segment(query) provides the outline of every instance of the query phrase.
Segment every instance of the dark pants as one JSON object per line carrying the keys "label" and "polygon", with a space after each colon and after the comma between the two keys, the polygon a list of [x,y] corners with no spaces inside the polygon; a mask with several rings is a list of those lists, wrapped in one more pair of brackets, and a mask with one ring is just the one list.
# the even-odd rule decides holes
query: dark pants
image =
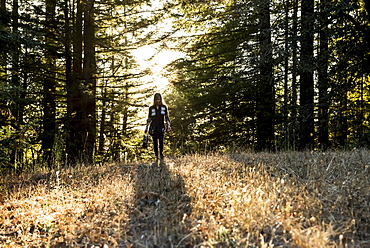
{"label": "dark pants", "polygon": [[160,156],[163,157],[164,140],[164,136],[159,136],[159,138],[157,137],[153,137],[154,152],[156,157],[158,157],[158,142],[159,144]]}

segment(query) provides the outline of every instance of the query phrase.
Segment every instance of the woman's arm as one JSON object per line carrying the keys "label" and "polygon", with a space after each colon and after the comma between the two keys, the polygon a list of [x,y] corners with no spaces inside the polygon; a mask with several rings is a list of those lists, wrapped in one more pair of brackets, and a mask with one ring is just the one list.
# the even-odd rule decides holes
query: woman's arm
{"label": "woman's arm", "polygon": [[148,128],[150,124],[152,121],[151,117],[150,108],[149,109],[148,118],[146,123],[145,132],[146,133],[148,133]]}
{"label": "woman's arm", "polygon": [[145,133],[148,133],[148,127],[150,123],[148,122],[147,121],[145,129]]}

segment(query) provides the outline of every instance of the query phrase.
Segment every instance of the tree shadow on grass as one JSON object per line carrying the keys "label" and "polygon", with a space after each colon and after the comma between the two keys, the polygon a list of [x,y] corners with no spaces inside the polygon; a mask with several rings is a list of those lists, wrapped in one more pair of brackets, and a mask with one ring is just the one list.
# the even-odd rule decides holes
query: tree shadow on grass
{"label": "tree shadow on grass", "polygon": [[192,247],[189,243],[191,239],[191,229],[187,215],[191,214],[190,199],[187,195],[184,182],[179,172],[180,167],[170,159],[168,164],[163,161],[158,161],[151,163],[95,166],[67,169],[62,171],[37,174],[15,178],[2,186],[11,194],[19,195],[13,198],[4,206],[0,203],[0,218],[5,221],[0,224],[0,243],[5,242],[24,243],[36,247],[43,246],[43,241],[48,240],[50,247],[170,247]]}
{"label": "tree shadow on grass", "polygon": [[134,205],[130,215],[129,234],[131,237],[130,243],[135,247],[190,247],[188,240],[190,237],[189,225],[185,217],[191,213],[190,199],[186,192],[185,185],[179,173],[176,172],[175,163],[166,164],[165,160],[158,160],[152,163],[138,164],[134,178],[135,192]]}

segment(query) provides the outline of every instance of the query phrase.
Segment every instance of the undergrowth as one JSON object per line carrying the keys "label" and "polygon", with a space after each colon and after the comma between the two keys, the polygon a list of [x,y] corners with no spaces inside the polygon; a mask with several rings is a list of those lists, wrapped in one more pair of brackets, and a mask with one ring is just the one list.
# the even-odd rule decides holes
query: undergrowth
{"label": "undergrowth", "polygon": [[54,171],[45,171],[2,178],[0,205],[0,247],[250,247],[370,247],[370,153],[367,149],[355,151],[256,153],[243,152],[230,154],[198,154],[167,158],[163,161],[140,162],[128,164],[108,164],[97,166],[80,166]]}

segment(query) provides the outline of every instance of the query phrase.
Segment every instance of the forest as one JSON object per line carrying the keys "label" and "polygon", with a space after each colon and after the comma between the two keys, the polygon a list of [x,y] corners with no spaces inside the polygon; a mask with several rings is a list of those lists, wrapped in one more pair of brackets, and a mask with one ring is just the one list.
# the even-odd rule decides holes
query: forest
{"label": "forest", "polygon": [[[188,248],[192,247],[305,248],[369,248],[370,242],[370,0],[61,0],[0,0],[0,247],[102,247]],[[171,129],[165,135],[165,158],[154,159],[152,147],[144,148],[142,142],[149,109],[157,92],[163,94],[171,121]]]}
{"label": "forest", "polygon": [[[51,168],[80,163],[88,164],[102,162],[132,160],[151,155],[140,147],[146,115],[155,92],[162,91],[170,112],[172,130],[166,136],[166,149],[168,154],[183,154],[207,150],[220,151],[243,148],[259,151],[289,151],[370,148],[370,0],[328,0],[297,0],[169,0],[165,1],[147,0],[0,0],[0,157],[1,169],[13,169],[20,171],[38,166]],[[161,71],[161,76],[169,80],[163,89],[154,83],[157,75],[151,66],[144,67],[138,49],[151,46],[160,55],[164,50],[180,54]]]}

